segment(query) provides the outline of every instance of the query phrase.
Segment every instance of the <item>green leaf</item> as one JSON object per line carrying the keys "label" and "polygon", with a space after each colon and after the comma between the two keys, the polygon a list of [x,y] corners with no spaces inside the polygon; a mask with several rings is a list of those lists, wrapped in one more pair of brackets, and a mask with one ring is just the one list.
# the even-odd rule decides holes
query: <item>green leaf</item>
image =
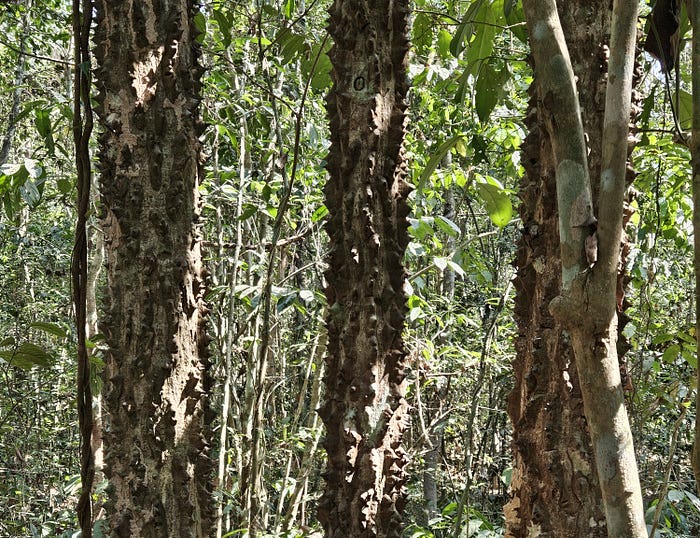
{"label": "green leaf", "polygon": [[60,338],[64,338],[68,336],[68,331],[63,327],[59,325],[54,323],[44,322],[35,322],[30,325],[31,327],[45,332],[52,335],[56,336]]}
{"label": "green leaf", "polygon": [[461,234],[461,230],[458,225],[449,219],[443,216],[435,216],[435,222],[439,229],[451,237],[457,237]]}
{"label": "green leaf", "polygon": [[438,33],[438,42],[437,40],[438,47],[438,51],[441,57],[445,59],[451,56],[450,47],[452,40],[452,35],[448,31],[444,29],[440,29]]}
{"label": "green leaf", "polygon": [[482,61],[490,57],[493,51],[494,41],[496,34],[496,23],[492,7],[491,5],[487,4],[482,7],[474,21],[480,24],[475,24],[474,39],[470,42],[466,57],[467,62],[470,67],[470,73],[475,75]]}
{"label": "green leaf", "polygon": [[244,204],[244,207],[242,213],[238,218],[238,220],[242,221],[246,220],[254,215],[258,211],[258,207],[253,204]]}
{"label": "green leaf", "polygon": [[213,9],[212,16],[218,25],[222,38],[222,42],[223,48],[228,48],[231,43],[231,30],[233,22],[232,18],[229,13],[225,13],[220,9]]}
{"label": "green leaf", "polygon": [[52,356],[40,347],[31,343],[27,342],[19,346],[16,350],[0,351],[0,358],[11,365],[19,367],[23,369],[31,369],[33,366],[48,367],[52,360]]}
{"label": "green leaf", "polygon": [[503,87],[508,80],[510,75],[507,68],[503,68],[499,73],[488,63],[483,63],[475,87],[475,105],[479,119],[483,124],[488,120],[492,111],[504,95]]}
{"label": "green leaf", "polygon": [[43,108],[37,108],[34,110],[35,114],[35,126],[38,132],[45,142],[47,150],[51,156],[55,156],[55,142],[53,136],[53,131],[50,116],[50,111]]}
{"label": "green leaf", "polygon": [[674,106],[678,104],[678,120],[682,129],[690,129],[692,122],[692,112],[693,108],[692,101],[692,95],[688,92],[681,89],[679,95],[674,92],[673,99]]}
{"label": "green leaf", "polygon": [[311,217],[311,222],[315,223],[319,221],[325,217],[328,213],[329,212],[327,208],[324,204],[321,204],[313,213]]}
{"label": "green leaf", "polygon": [[523,13],[522,3],[515,0],[505,0],[504,5],[504,13],[506,21],[510,30],[522,43],[527,44],[528,38],[525,22],[524,11]]}
{"label": "green leaf", "polygon": [[202,43],[204,39],[207,30],[206,25],[206,19],[204,15],[201,11],[197,11],[195,15],[193,20],[195,27],[199,32],[199,34],[196,39],[198,43]]}
{"label": "green leaf", "polygon": [[450,46],[450,50],[454,57],[458,57],[465,47],[470,41],[474,33],[474,21],[478,19],[476,16],[484,4],[485,0],[477,0],[471,3],[462,21],[458,27],[452,40]]}
{"label": "green leaf", "polygon": [[416,189],[418,194],[422,193],[426,183],[446,154],[458,141],[463,139],[465,135],[459,134],[439,146],[437,150],[430,158],[424,170],[419,179]]}
{"label": "green leaf", "polygon": [[415,17],[413,25],[413,44],[416,49],[416,52],[420,55],[424,55],[428,54],[431,45],[433,41],[433,21],[429,15],[423,12],[418,12]]}
{"label": "green leaf", "polygon": [[296,9],[296,1],[294,0],[286,0],[284,7],[284,14],[286,18],[290,19],[295,15]]}
{"label": "green leaf", "polygon": [[505,227],[510,221],[513,211],[510,198],[504,190],[498,186],[490,183],[477,183],[477,192],[484,203],[487,212],[493,223],[497,226],[501,228]]}
{"label": "green leaf", "polygon": [[677,358],[681,350],[680,346],[677,344],[672,344],[665,349],[662,359],[665,363],[669,364],[673,364]]}

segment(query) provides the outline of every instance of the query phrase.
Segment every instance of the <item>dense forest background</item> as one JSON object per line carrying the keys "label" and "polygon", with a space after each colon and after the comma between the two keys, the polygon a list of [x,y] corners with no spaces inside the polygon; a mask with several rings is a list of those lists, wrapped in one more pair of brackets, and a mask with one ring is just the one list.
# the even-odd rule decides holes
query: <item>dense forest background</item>
{"label": "dense forest background", "polygon": [[[326,0],[255,1],[204,2],[196,18],[206,71],[202,80],[206,182],[201,187],[208,290],[210,349],[215,380],[209,400],[215,413],[213,449],[219,536],[244,535],[253,518],[271,536],[305,536],[318,530],[315,507],[323,487],[322,423],[316,412],[321,402],[326,348],[324,274],[327,252],[324,195],[329,136],[324,99],[331,85]],[[514,353],[513,289],[515,249],[521,230],[518,192],[523,173],[520,155],[532,74],[522,8],[508,0],[444,1],[416,0],[412,14],[406,155],[411,185],[409,241],[406,254],[408,314],[404,337],[410,360],[407,395],[412,420],[403,441],[410,459],[405,536],[502,536],[511,475],[511,425],[506,412]],[[20,0],[0,5],[0,202],[0,497],[0,536],[73,536],[78,526],[74,510],[80,488],[79,435],[75,405],[77,367],[70,276],[75,216],[76,177],[73,142],[73,57],[70,7],[63,0]],[[632,425],[648,523],[659,536],[697,536],[700,531],[700,506],[689,461],[694,423],[696,349],[689,149],[686,140],[691,118],[690,62],[682,45],[678,70],[666,76],[650,55],[638,54],[636,147],[631,157],[636,176],[626,232],[632,243],[627,260],[625,398]],[[103,236],[96,218],[100,210],[95,184],[89,226],[88,326],[93,392],[100,393],[103,341],[98,328],[102,290]],[[104,496],[105,481],[98,474],[95,498]],[[649,6],[641,7],[640,39]],[[679,35],[690,36],[684,14]]]}

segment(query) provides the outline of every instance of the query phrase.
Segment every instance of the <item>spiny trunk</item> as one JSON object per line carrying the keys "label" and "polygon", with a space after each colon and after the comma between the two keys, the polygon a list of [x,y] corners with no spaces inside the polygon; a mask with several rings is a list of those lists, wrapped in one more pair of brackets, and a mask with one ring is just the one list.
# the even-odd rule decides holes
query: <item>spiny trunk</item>
{"label": "spiny trunk", "polygon": [[210,420],[206,398],[210,387],[204,321],[204,275],[200,251],[198,183],[201,177],[202,152],[198,136],[203,131],[198,112],[200,67],[192,0],[162,0],[158,3],[97,1],[96,43],[98,102],[102,128],[99,163],[107,265],[107,285],[104,316],[100,326],[109,347],[105,354],[105,473],[109,481],[106,510],[112,537],[203,537],[211,535],[211,465],[208,445]]}
{"label": "spiny trunk", "polygon": [[326,426],[325,448],[328,456],[325,490],[317,513],[328,537],[399,537],[401,532],[401,512],[405,503],[406,457],[400,443],[408,418],[408,407],[404,397],[404,348],[401,335],[406,309],[403,288],[405,273],[401,263],[407,243],[406,167],[402,153],[405,125],[405,99],[408,88],[406,73],[408,1],[381,0],[371,3],[355,0],[336,0],[330,10],[329,30],[336,43],[331,52],[334,86],[327,100],[332,142],[328,162],[330,178],[326,188],[326,203],[330,214],[327,229],[331,244],[326,293],[329,304],[326,400],[319,412]]}

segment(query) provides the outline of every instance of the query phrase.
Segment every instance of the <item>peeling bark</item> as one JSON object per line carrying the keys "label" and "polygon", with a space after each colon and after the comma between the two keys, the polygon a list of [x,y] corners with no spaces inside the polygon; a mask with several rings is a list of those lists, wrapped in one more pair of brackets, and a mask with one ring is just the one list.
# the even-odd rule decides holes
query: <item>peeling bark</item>
{"label": "peeling bark", "polygon": [[105,473],[109,481],[106,511],[112,537],[203,537],[211,535],[211,465],[208,446],[210,417],[206,399],[210,386],[204,318],[205,277],[200,249],[198,184],[201,176],[202,151],[198,137],[203,131],[198,112],[200,67],[192,0],[96,1],[96,35],[98,110],[102,126],[99,161],[107,270],[105,313],[99,325],[109,347],[105,355]]}
{"label": "peeling bark", "polygon": [[334,86],[327,101],[332,143],[327,166],[330,176],[325,192],[329,216],[327,227],[331,245],[326,294],[329,303],[327,372],[325,376],[326,400],[319,412],[327,429],[324,445],[328,455],[325,492],[319,504],[318,515],[328,537],[399,537],[401,532],[401,512],[405,503],[406,457],[400,443],[408,418],[404,378],[405,352],[401,336],[406,308],[403,287],[405,275],[402,260],[408,240],[406,168],[402,152],[405,127],[405,99],[408,88],[406,72],[408,2],[381,0],[374,2],[336,0],[330,9],[329,31],[336,42],[331,52]]}

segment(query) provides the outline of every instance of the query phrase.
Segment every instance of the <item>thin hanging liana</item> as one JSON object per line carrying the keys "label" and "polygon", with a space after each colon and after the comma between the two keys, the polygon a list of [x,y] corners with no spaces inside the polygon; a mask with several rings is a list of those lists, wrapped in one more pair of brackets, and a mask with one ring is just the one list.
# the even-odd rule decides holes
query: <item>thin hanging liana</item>
{"label": "thin hanging liana", "polygon": [[90,56],[89,35],[92,19],[92,8],[90,0],[73,0],[72,10],[74,41],[74,99],[73,133],[74,137],[77,193],[77,219],[71,267],[72,290],[76,321],[78,366],[77,383],[77,406],[81,441],[80,456],[82,489],[77,508],[79,522],[83,538],[92,538],[92,515],[91,496],[94,478],[94,461],[91,444],[93,424],[89,357],[86,344],[86,289],[88,265],[86,226],[86,220],[89,207],[91,176],[89,142],[93,125],[92,110],[90,100]]}

